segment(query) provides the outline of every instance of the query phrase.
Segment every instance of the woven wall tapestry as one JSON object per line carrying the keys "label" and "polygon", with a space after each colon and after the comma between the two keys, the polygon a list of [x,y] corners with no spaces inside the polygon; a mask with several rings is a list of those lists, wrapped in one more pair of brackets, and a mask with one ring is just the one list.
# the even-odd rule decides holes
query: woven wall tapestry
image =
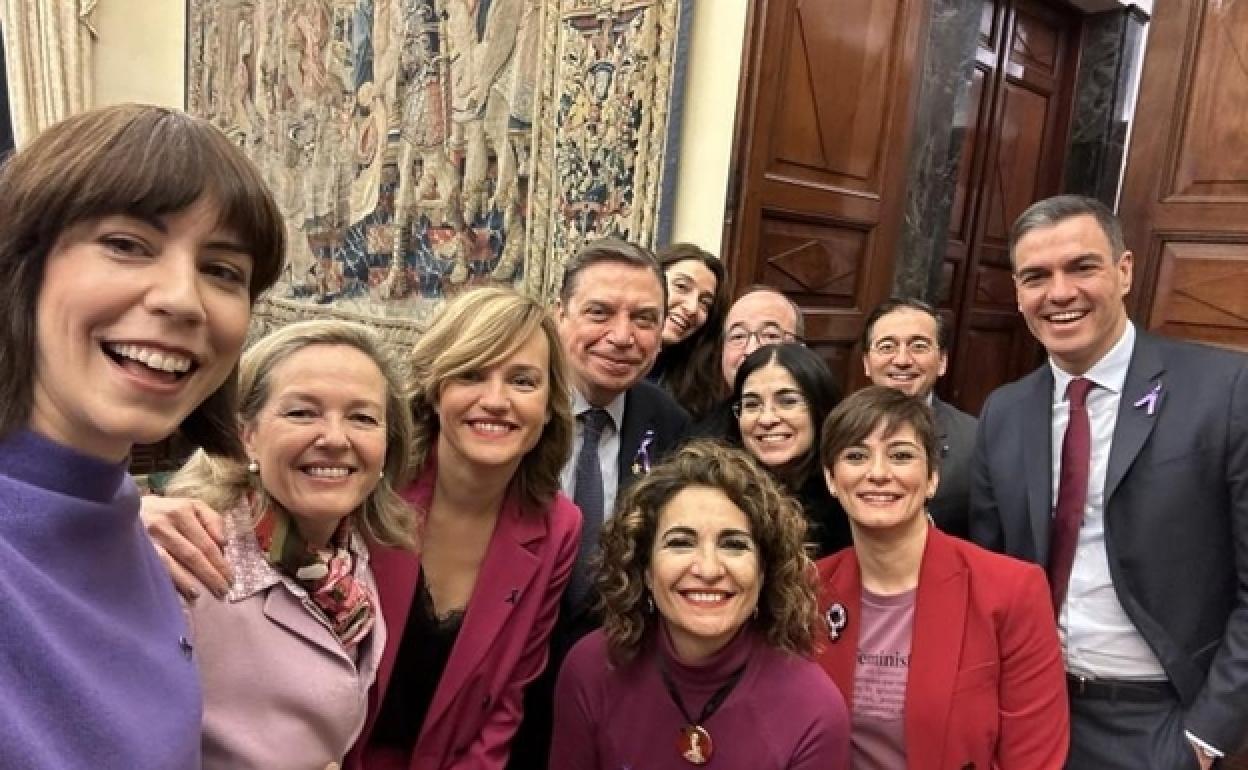
{"label": "woven wall tapestry", "polygon": [[665,237],[674,180],[682,77],[691,0],[188,0],[187,109],[212,120],[260,166],[287,219],[290,245],[286,272],[259,310],[262,327],[322,314],[366,320],[397,341],[409,340],[445,297],[472,285],[512,283],[541,298],[553,297],[566,259],[584,240],[611,234],[650,246]]}

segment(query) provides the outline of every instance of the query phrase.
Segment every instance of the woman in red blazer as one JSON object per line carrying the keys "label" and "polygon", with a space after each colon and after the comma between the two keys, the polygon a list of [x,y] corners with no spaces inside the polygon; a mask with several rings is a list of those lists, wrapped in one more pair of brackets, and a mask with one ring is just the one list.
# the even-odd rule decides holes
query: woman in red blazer
{"label": "woman in red blazer", "polygon": [[420,472],[416,482],[403,493],[417,513],[417,551],[377,548],[371,556],[383,615],[391,633],[384,648],[363,732],[346,764],[348,768],[424,770],[503,768],[521,715],[524,689],[546,666],[549,636],[580,544],[580,511],[559,492],[559,474],[572,444],[573,422],[563,361],[554,324],[542,305],[511,290],[488,288],[466,292],[450,304],[415,345],[412,356],[414,436],[413,459]]}
{"label": "woman in red blazer", "polygon": [[872,386],[851,395],[830,415],[824,427],[821,451],[829,488],[842,503],[849,517],[855,546],[818,562],[822,606],[828,636],[818,659],[851,705],[853,766],[857,770],[1061,770],[1069,741],[1069,719],[1063,665],[1045,577],[1041,569],[945,535],[932,525],[924,507],[937,487],[939,448],[926,405],[891,388]]}

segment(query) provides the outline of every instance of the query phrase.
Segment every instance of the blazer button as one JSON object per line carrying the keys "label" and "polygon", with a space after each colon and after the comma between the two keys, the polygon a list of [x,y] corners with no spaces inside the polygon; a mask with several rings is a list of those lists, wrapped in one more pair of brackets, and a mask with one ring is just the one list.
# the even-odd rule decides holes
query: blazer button
{"label": "blazer button", "polygon": [[488,709],[490,705],[490,698],[488,695],[482,698],[482,709]]}

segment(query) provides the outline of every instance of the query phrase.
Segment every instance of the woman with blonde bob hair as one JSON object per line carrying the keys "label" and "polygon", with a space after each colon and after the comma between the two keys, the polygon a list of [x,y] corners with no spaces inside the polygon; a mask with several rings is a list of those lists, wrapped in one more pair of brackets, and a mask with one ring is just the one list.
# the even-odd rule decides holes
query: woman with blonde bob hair
{"label": "woman with blonde bob hair", "polygon": [[412,455],[420,477],[403,494],[418,515],[418,553],[379,549],[374,562],[387,622],[396,631],[387,642],[386,657],[394,663],[383,667],[370,701],[370,718],[349,768],[503,768],[522,710],[524,688],[543,670],[561,595],[572,571],[580,538],[580,512],[559,490],[559,473],[570,451],[573,427],[566,371],[553,320],[539,303],[509,289],[483,288],[467,292],[450,303],[416,344],[411,357],[415,430]]}
{"label": "woman with blonde bob hair", "polygon": [[556,770],[676,766],[681,759],[699,766],[721,753],[735,768],[848,768],[848,720],[842,697],[811,659],[817,617],[812,565],[802,546],[806,524],[795,504],[749,455],[714,442],[696,441],[683,448],[629,489],[603,530],[601,568],[597,580],[605,625],[574,646],[559,675],[551,767]]}
{"label": "woman with blonde bob hair", "polygon": [[363,325],[333,319],[293,323],[262,338],[243,355],[239,380],[239,420],[248,461],[198,451],[170,483],[168,493],[195,497],[225,513],[226,559],[238,579],[225,599],[202,598],[188,607],[204,692],[203,760],[205,768],[261,767],[294,769],[340,762],[364,725],[366,694],[376,674],[386,636],[365,544],[410,546],[412,513],[393,489],[407,474],[412,425],[397,367],[375,333]]}
{"label": "woman with blonde bob hair", "polygon": [[285,224],[257,169],[211,123],[175,110],[128,103],[85,112],[47,128],[0,166],[0,434],[0,568],[5,622],[0,639],[0,767],[181,770],[200,767],[201,697],[182,611],[154,552],[138,524],[138,492],[126,472],[133,445],[159,442],[179,431],[188,442],[227,454],[241,453],[233,410],[234,382],[253,302],[282,273]]}

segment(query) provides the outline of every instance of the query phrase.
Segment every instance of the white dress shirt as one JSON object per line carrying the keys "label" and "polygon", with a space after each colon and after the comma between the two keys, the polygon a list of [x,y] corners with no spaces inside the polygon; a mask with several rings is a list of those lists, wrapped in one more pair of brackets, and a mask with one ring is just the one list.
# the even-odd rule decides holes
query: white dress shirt
{"label": "white dress shirt", "polygon": [[[622,424],[627,392],[619,395],[604,407],[610,418],[600,437],[598,451],[603,490],[603,514],[608,518],[613,512],[619,484],[618,461],[621,444],[620,428]],[[576,477],[576,461],[583,443],[583,420],[577,419],[573,450],[561,473],[561,485],[563,493],[570,499],[574,499]],[[573,413],[578,417],[592,408],[579,391],[573,388]]]}
{"label": "white dress shirt", "polygon": [[[1094,383],[1087,398],[1090,432],[1090,464],[1084,518],[1079,532],[1068,591],[1060,613],[1058,626],[1068,672],[1079,676],[1126,680],[1166,680],[1166,674],[1155,654],[1125,612],[1113,587],[1105,541],[1105,484],[1113,435],[1136,335],[1133,325],[1128,322],[1122,336],[1106,355],[1082,376]],[[1054,380],[1052,419],[1052,501],[1056,501],[1059,482],[1062,445],[1070,413],[1065,391],[1073,378],[1050,359]]]}

